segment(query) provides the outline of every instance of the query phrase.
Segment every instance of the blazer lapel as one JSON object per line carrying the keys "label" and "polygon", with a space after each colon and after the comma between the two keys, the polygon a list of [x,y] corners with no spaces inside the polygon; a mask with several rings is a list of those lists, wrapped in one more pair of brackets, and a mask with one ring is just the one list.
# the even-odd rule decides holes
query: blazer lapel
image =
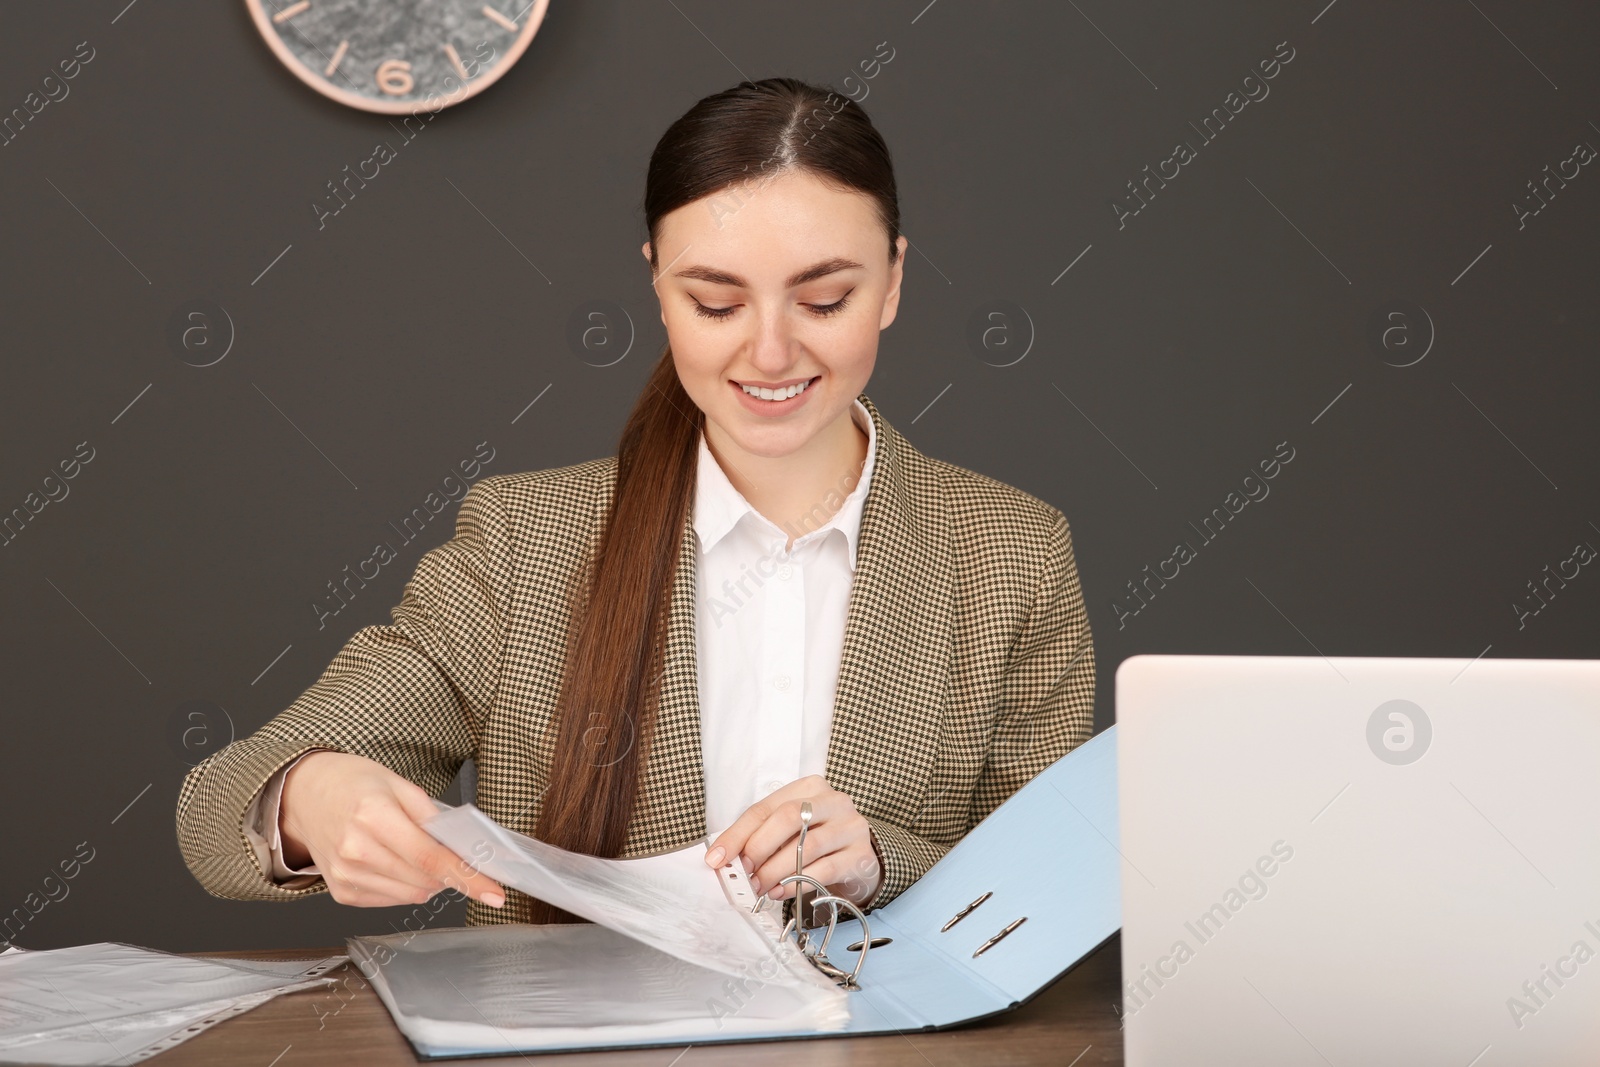
{"label": "blazer lapel", "polygon": [[863,508],[857,570],[853,578],[834,704],[826,776],[831,786],[851,796],[859,812],[909,826],[923,807],[937,751],[945,705],[953,635],[949,528],[937,475],[917,451],[884,420],[865,393],[860,398],[874,421],[878,443],[873,476]]}
{"label": "blazer lapel", "polygon": [[[937,477],[920,454],[884,421],[873,403],[862,393],[860,398],[874,422],[877,439],[873,476],[863,508],[857,566],[850,591],[826,767],[829,784],[850,796],[861,813],[909,825],[924,805],[939,740],[953,640],[948,522]],[[680,847],[705,837],[705,792],[700,736],[695,596],[698,549],[690,512],[681,538],[678,570],[673,586],[660,699],[639,802],[624,854],[637,855]]]}

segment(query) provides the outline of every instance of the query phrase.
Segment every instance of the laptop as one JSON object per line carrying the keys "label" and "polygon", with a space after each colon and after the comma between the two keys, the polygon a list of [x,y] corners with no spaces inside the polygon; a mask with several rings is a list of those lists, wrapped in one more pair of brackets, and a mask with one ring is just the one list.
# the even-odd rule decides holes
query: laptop
{"label": "laptop", "polygon": [[1600,1064],[1600,660],[1552,660],[1136,655],[1119,664],[1115,687],[1123,922],[1121,941],[1125,1062],[1131,1067],[1185,1067],[1189,1065],[1541,1067]]}

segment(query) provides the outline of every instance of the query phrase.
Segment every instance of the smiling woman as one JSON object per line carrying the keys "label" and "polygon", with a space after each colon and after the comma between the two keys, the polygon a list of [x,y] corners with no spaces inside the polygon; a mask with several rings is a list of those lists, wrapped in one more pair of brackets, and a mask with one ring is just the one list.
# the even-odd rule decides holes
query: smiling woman
{"label": "smiling woman", "polygon": [[631,858],[703,843],[710,868],[738,860],[768,899],[794,899],[778,881],[794,872],[802,805],[810,805],[803,874],[867,911],[891,902],[1002,801],[1091,734],[1096,664],[1067,521],[1062,511],[1010,485],[919,453],[863,392],[899,305],[906,247],[888,148],[860,105],[793,78],[743,83],[699,101],[665,131],[648,164],[643,252],[668,338],[623,429],[617,455],[566,467],[483,477],[462,498],[453,539],[423,555],[389,626],[363,627],[291,708],[193,768],[178,798],[179,838],[192,871],[216,895],[286,900],[327,889],[340,902],[368,906],[421,903],[448,886],[468,894],[467,923],[577,921],[577,917],[489,879],[420,828],[467,758],[477,761],[476,806],[501,825],[576,853]]}

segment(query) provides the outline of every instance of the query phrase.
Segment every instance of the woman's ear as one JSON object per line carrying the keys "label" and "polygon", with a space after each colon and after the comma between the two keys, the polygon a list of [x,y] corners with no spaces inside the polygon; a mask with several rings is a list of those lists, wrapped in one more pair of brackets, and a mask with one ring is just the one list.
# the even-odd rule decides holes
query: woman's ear
{"label": "woman's ear", "polygon": [[883,311],[880,320],[880,330],[887,328],[893,321],[897,312],[904,270],[905,254],[909,239],[902,234],[896,241],[898,252],[895,263],[890,270],[889,286],[886,293]]}
{"label": "woman's ear", "polygon": [[[651,258],[651,244],[648,240],[643,243],[641,251],[648,264]],[[660,317],[664,326],[666,324],[665,309],[664,303],[660,303]],[[654,264],[652,262],[651,267],[652,276],[651,281],[652,288],[654,289],[656,281]],[[657,291],[658,301],[660,295]]]}

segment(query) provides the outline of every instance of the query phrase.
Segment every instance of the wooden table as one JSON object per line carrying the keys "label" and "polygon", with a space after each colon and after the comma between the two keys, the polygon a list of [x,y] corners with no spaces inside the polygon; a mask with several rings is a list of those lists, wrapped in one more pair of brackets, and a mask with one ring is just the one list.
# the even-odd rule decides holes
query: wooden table
{"label": "wooden table", "polygon": [[[869,1063],[877,1067],[943,1067],[947,1065],[1093,1067],[1122,1064],[1123,1045],[1116,1005],[1120,1005],[1120,938],[1115,936],[1072,971],[1022,1007],[991,1019],[948,1031],[786,1041],[744,1042],[574,1053],[546,1053],[432,1062],[559,1067],[745,1065],[807,1064],[828,1067]],[[148,1061],[158,1067],[249,1065],[253,1067],[378,1067],[419,1063],[372,987],[349,964],[328,973],[341,984],[325,989],[287,994],[214,1027]],[[192,954],[249,959],[310,959],[345,953],[338,948]]]}

